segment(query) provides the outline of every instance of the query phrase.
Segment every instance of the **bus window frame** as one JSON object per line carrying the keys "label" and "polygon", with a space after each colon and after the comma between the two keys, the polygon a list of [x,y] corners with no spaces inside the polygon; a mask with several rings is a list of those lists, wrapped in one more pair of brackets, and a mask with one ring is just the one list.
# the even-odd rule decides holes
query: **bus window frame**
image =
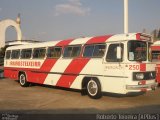
{"label": "bus window frame", "polygon": [[[33,48],[32,57],[30,58],[35,59],[45,59],[46,57],[46,51],[47,51],[46,47],[36,47],[38,48]],[[36,49],[40,49],[43,48],[45,49],[45,54],[43,58],[35,58],[34,55],[34,50]]]}
{"label": "bus window frame", "polygon": [[[10,50],[6,50],[5,54],[5,59],[7,60],[11,59],[11,55],[12,51]],[[9,58],[6,58],[7,56],[7,52],[10,51],[10,53]]]}
{"label": "bus window frame", "polygon": [[[63,49],[62,58],[67,59],[73,58],[77,58],[80,57],[82,50],[82,45],[67,45],[69,46],[65,46]],[[69,47],[72,47],[71,55],[72,55],[73,49],[75,47],[79,47],[80,49],[78,56],[72,57],[73,56],[66,56],[68,57],[64,56],[65,52],[65,49]]]}
{"label": "bus window frame", "polygon": [[146,55],[147,55],[145,60],[139,60],[144,62],[147,61],[148,61],[148,54],[149,56],[148,51],[148,42],[147,41],[133,40],[129,40],[127,43],[127,57],[128,61],[132,62],[139,61],[134,58],[134,60],[130,60],[129,57],[129,42],[135,41],[136,42],[144,42],[146,45],[147,50],[146,51]]}
{"label": "bus window frame", "polygon": [[[125,50],[124,52],[125,46],[125,44],[121,42],[122,43],[118,43],[114,42],[116,43],[110,43],[108,46],[107,53],[106,51],[105,61],[108,63],[113,63],[111,62],[116,63],[116,62],[119,63],[124,61],[124,54]],[[121,55],[121,59],[116,59],[115,58],[115,62],[113,59],[108,59],[107,61],[107,57],[108,55],[109,49],[111,45],[117,45],[116,48],[119,46],[121,47],[121,53],[122,51]],[[117,57],[117,50],[115,55],[116,55],[115,57],[117,58]],[[108,61],[111,60],[113,61]]]}
{"label": "bus window frame", "polygon": [[[12,49],[14,50],[10,50],[12,51],[11,54],[10,59],[20,59],[21,49]],[[13,51],[19,51],[19,55],[18,58],[13,58],[12,55]]]}
{"label": "bus window frame", "polygon": [[[103,58],[105,55],[107,48],[107,44],[105,43],[98,43],[94,44],[85,44],[83,50],[82,57],[87,58]],[[95,51],[95,46],[97,46],[98,45],[104,45],[105,47],[104,52],[102,56],[93,56]],[[88,46],[93,46],[94,47],[92,52],[92,56],[84,56],[85,50],[85,48]]]}
{"label": "bus window frame", "polygon": [[[33,49],[32,48],[28,48],[24,49],[21,49],[20,55],[20,59],[32,59],[33,57]],[[30,58],[22,58],[22,51],[25,50],[29,50],[30,49],[31,51],[31,53]]]}
{"label": "bus window frame", "polygon": [[[47,46],[46,53],[46,58],[49,59],[58,59],[62,57],[63,49],[63,47],[59,46],[49,46],[48,48]],[[58,57],[48,57],[48,52],[49,48],[54,48],[55,51],[56,48],[60,48],[60,56]]]}

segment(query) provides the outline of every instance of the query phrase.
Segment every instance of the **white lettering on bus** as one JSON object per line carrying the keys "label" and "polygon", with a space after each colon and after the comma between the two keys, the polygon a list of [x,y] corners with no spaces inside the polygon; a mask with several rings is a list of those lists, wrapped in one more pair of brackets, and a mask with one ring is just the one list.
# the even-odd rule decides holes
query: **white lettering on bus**
{"label": "white lettering on bus", "polygon": [[10,61],[10,65],[13,66],[27,66],[36,67],[40,67],[41,66],[41,62],[35,61]]}

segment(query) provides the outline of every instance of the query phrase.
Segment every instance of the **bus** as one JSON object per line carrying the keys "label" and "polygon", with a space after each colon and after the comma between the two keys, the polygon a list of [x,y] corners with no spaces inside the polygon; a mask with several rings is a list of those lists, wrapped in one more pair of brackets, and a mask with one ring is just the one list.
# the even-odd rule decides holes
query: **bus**
{"label": "bus", "polygon": [[152,53],[152,61],[156,63],[156,79],[160,86],[160,41],[156,41],[156,43],[155,41],[151,47]]}
{"label": "bus", "polygon": [[4,76],[15,80],[19,80],[20,85],[23,87],[27,87],[31,83],[35,83],[74,89],[80,90],[84,94],[88,94],[88,96],[94,99],[100,98],[104,92],[122,94],[145,92],[156,89],[157,84],[155,80],[156,73],[155,70],[155,64],[151,62],[149,55],[149,49],[152,41],[150,36],[142,33],[129,33],[127,34],[105,35],[101,36],[91,37],[85,37],[74,39],[69,39],[57,41],[51,41],[40,43],[36,43],[25,45],[16,46],[8,47],[6,51],[4,62]]}

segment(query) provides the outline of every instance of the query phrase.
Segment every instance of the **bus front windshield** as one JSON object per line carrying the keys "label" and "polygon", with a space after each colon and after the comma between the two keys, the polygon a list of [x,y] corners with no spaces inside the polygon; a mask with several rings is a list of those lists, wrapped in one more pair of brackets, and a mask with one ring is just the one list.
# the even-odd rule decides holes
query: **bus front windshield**
{"label": "bus front windshield", "polygon": [[147,59],[147,43],[143,41],[129,41],[128,44],[128,59],[131,61],[146,61]]}

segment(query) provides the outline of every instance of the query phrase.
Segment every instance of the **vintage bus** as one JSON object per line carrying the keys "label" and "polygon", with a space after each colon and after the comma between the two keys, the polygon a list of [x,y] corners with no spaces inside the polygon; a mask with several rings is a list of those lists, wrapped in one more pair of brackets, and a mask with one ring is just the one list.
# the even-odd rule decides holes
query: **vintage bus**
{"label": "vintage bus", "polygon": [[62,87],[67,88],[78,89],[87,94],[92,98],[100,98],[103,92],[108,92],[112,93],[125,94],[135,92],[144,92],[155,89],[157,85],[155,78],[155,64],[152,63],[149,57],[149,50],[151,43],[151,36],[141,33],[130,33],[128,34],[124,34],[108,35],[92,37],[86,37],[75,39],[70,39],[58,41],[52,41],[40,43],[36,43],[25,45],[15,46],[7,48],[4,63],[4,76],[15,80],[19,80],[20,85],[23,87],[27,87],[30,83],[34,83],[43,84]]}
{"label": "vintage bus", "polygon": [[154,42],[155,43],[151,46],[152,54],[152,62],[155,62],[156,64],[156,79],[160,86],[160,41],[158,41]]}

